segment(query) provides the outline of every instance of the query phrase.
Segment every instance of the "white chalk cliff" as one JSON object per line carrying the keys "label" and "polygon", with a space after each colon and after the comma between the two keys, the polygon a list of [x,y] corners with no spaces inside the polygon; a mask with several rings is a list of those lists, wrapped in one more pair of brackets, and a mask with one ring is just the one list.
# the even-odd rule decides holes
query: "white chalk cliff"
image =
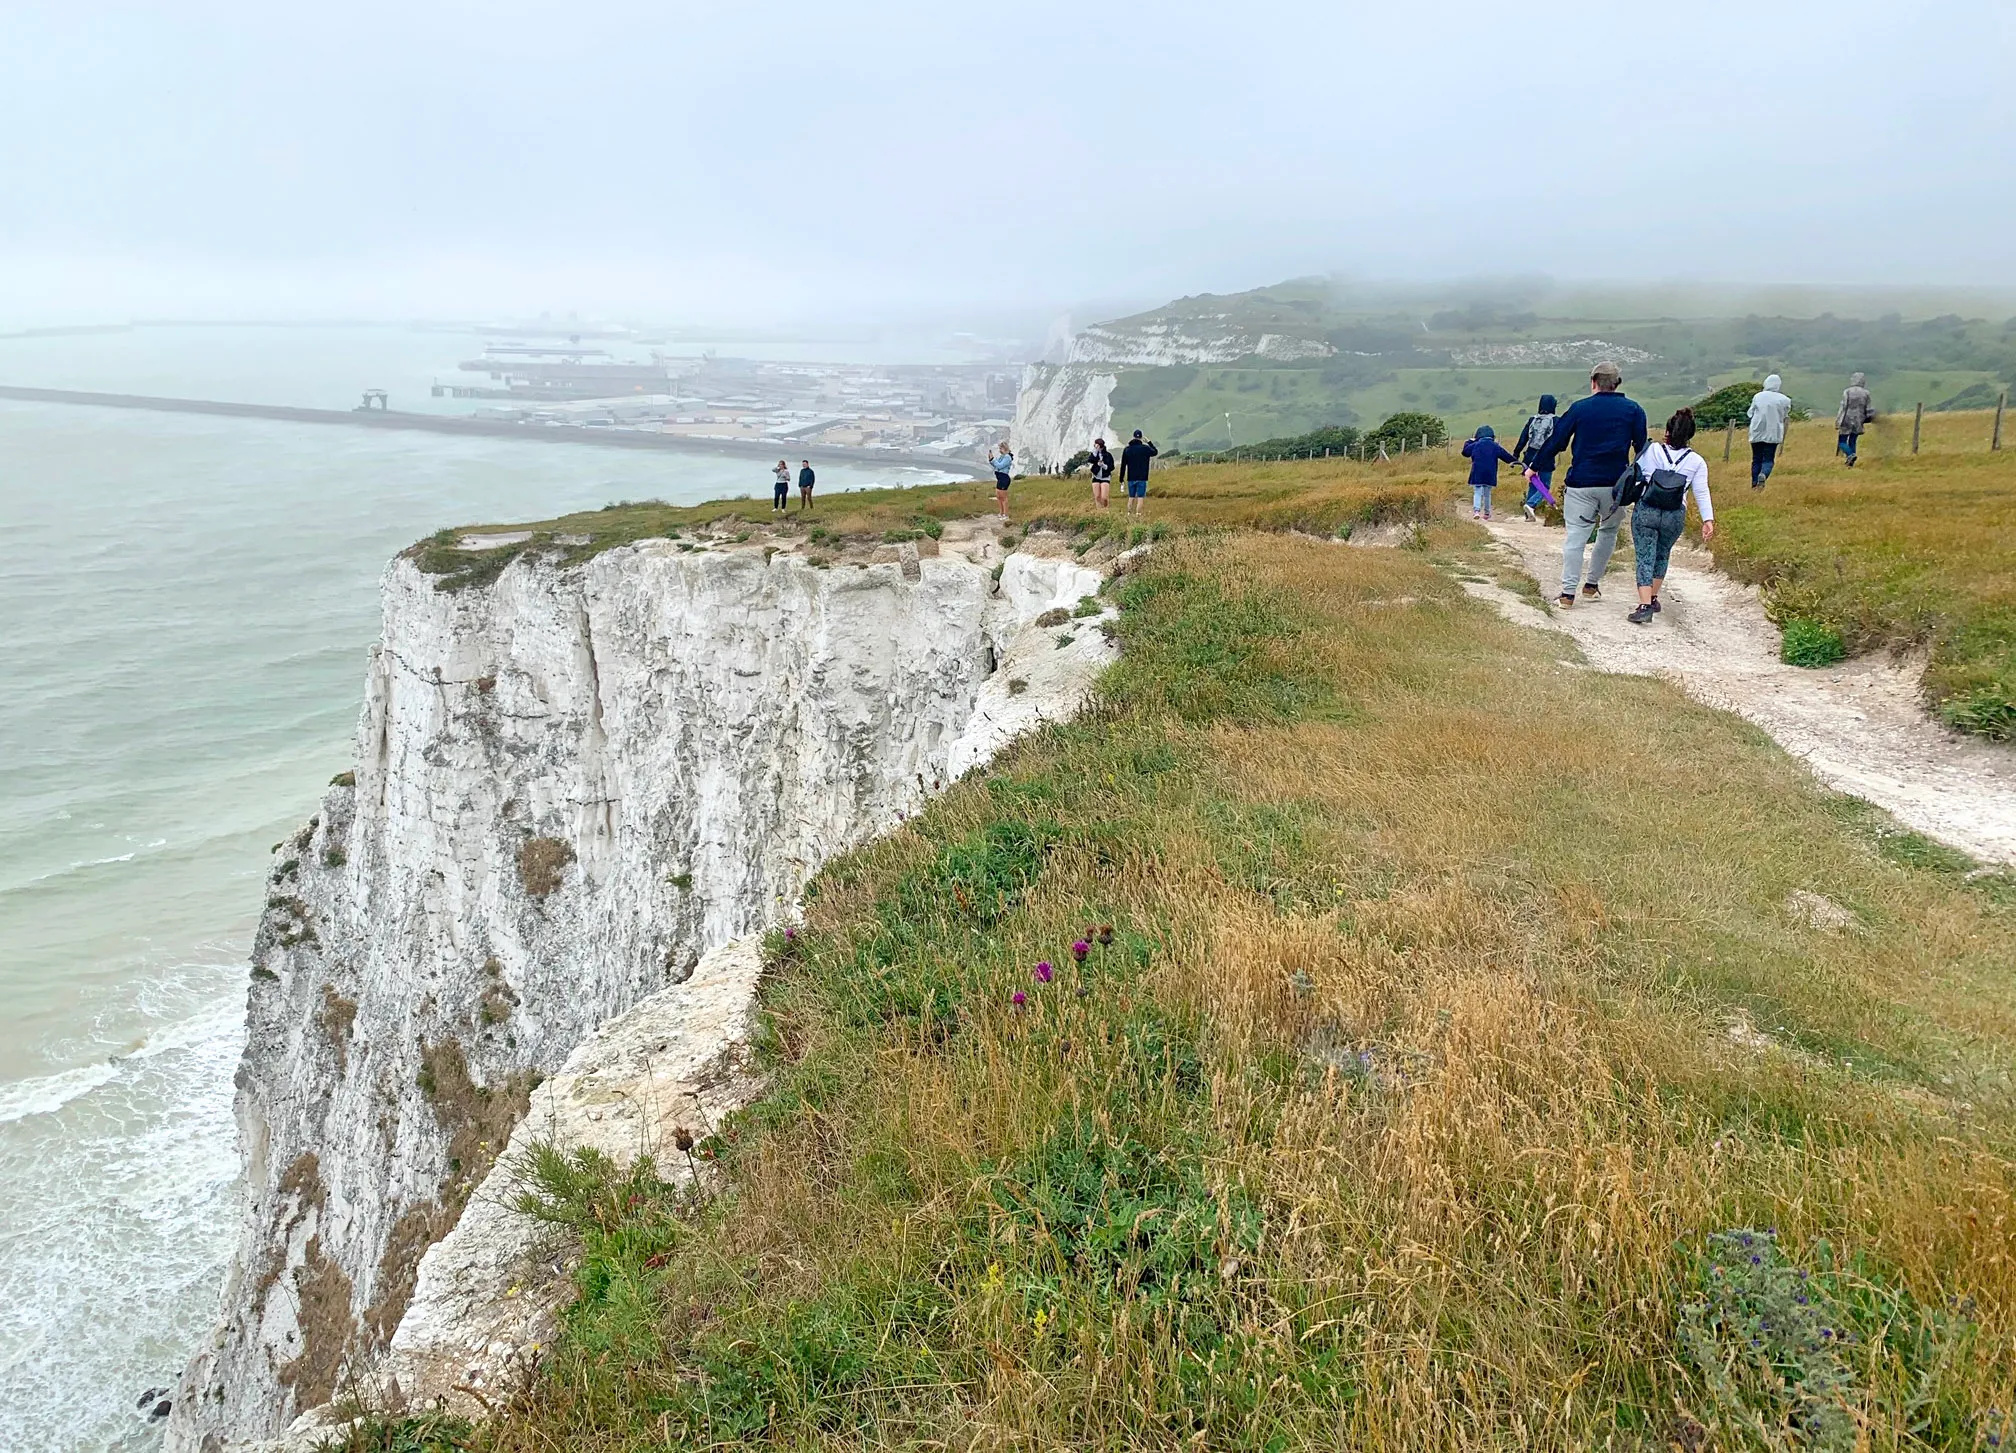
{"label": "white chalk cliff", "polygon": [[185,1374],[167,1430],[170,1453],[211,1453],[276,1435],[366,1369],[403,1366],[409,1382],[514,1345],[477,1322],[495,1312],[496,1279],[524,1249],[495,1230],[509,1213],[487,1179],[515,1133],[520,1146],[572,1103],[598,1124],[597,1079],[638,1063],[710,1114],[732,1101],[733,1053],[756,983],[748,937],[788,915],[808,877],[832,856],[887,828],[1029,724],[1074,710],[1113,649],[1091,622],[1041,626],[1035,618],[1098,591],[1102,576],[1059,552],[1006,557],[983,530],[956,553],[822,567],[791,551],[647,541],[571,565],[526,554],[489,584],[449,593],[403,558],[386,571],[382,636],[369,667],[354,770],[327,791],[316,818],[277,850],[255,948],[237,1106],[247,1183],[242,1230],[215,1332]]}
{"label": "white chalk cliff", "polygon": [[[1116,444],[1111,399],[1122,368],[1227,363],[1251,357],[1283,362],[1333,356],[1335,347],[1323,338],[1271,331],[1220,314],[1173,317],[1156,315],[1089,326],[1072,337],[1062,363],[1034,363],[1025,370],[1010,439],[1021,467],[1042,472],[1061,464],[1101,435]],[[1131,430],[1135,421],[1119,420],[1116,425]]]}

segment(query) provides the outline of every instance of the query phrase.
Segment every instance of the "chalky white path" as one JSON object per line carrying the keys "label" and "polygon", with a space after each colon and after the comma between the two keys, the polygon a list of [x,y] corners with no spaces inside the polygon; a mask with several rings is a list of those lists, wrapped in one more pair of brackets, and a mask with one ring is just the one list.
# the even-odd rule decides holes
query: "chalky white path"
{"label": "chalky white path", "polygon": [[[1704,704],[1731,711],[1756,724],[1830,786],[1876,803],[1910,827],[1991,862],[2016,863],[2016,749],[1966,738],[1943,728],[1924,711],[1917,663],[1873,655],[1817,671],[1789,666],[1778,659],[1779,631],[1766,617],[1757,591],[1716,571],[1705,552],[1676,549],[1662,594],[1663,611],[1646,627],[1625,619],[1637,601],[1628,558],[1603,581],[1606,600],[1543,612],[1495,587],[1465,586],[1519,623],[1561,630],[1576,642],[1591,665],[1603,671],[1667,677]],[[1560,581],[1562,532],[1519,521],[1493,521],[1488,529],[1551,598]]]}

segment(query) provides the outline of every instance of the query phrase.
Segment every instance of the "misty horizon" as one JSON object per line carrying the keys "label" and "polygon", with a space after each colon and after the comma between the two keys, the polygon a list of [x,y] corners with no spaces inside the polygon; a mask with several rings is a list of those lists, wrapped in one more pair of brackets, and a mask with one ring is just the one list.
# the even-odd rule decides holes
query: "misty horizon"
{"label": "misty horizon", "polygon": [[1964,0],[1928,26],[1910,6],[1866,0],[1755,9],[1711,0],[1683,20],[1575,6],[1545,18],[1462,1],[1386,15],[1277,3],[1226,15],[1195,2],[1095,15],[1048,1],[992,20],[909,2],[842,14],[798,3],[727,13],[618,4],[578,7],[357,4],[284,13],[239,4],[62,8],[35,0],[13,8],[0,92],[7,184],[0,196],[0,319],[11,325],[149,317],[426,318],[558,313],[757,325],[866,317],[1123,312],[1171,297],[1336,273],[1408,284],[1443,278],[1546,275],[1565,286],[1999,288],[2009,276],[2007,140],[2016,112],[2003,72],[2016,32],[2008,7]]}

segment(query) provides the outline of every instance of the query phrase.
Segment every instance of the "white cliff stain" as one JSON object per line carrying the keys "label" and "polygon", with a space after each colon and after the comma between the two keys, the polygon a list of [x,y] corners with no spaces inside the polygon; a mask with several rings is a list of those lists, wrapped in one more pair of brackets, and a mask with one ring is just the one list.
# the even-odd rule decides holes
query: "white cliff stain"
{"label": "white cliff stain", "polygon": [[[492,1169],[525,1111],[553,1101],[539,1074],[595,1072],[568,1059],[606,1021],[649,1003],[654,1034],[700,1005],[734,1023],[732,1004],[699,999],[706,953],[780,920],[822,863],[893,824],[1022,729],[1075,711],[1113,651],[1094,617],[1038,627],[1036,615],[1074,608],[1103,578],[1073,560],[1009,555],[996,588],[985,541],[953,554],[823,570],[796,555],[639,543],[570,567],[521,556],[490,587],[445,594],[405,559],[386,572],[383,638],[369,666],[353,783],[332,786],[311,824],[277,850],[255,954],[237,1106],[248,1183],[242,1226],[216,1332],[185,1373],[167,1431],[170,1453],[204,1453],[274,1436],[362,1368],[455,1338],[439,1289],[458,1284],[439,1243],[469,1208],[471,1236],[493,1220]],[[729,1053],[727,1030],[699,1055]]]}

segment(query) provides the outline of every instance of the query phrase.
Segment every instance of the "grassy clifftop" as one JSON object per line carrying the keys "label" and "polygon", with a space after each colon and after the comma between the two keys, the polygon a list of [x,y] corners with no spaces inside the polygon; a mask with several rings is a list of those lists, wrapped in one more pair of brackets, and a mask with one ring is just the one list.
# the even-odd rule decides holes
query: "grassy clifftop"
{"label": "grassy clifftop", "polygon": [[580,1298],[528,1396],[480,1429],[423,1421],[360,1430],[355,1449],[921,1448],[1980,1447],[2007,1427],[2016,1381],[2016,1090],[2016,899],[2006,878],[1986,877],[1813,783],[1755,730],[1649,679],[1600,677],[1559,660],[1560,639],[1515,629],[1463,596],[1451,574],[1490,568],[1468,526],[1432,524],[1420,550],[1374,551],[1236,530],[1181,541],[1120,587],[1122,656],[1088,718],[1044,730],[890,837],[827,868],[767,987],[767,1097],[696,1152],[719,1160],[717,1189],[689,1203],[649,1174],[548,1164],[544,1210],[581,1238]]}
{"label": "grassy clifftop", "polygon": [[[1910,454],[1910,416],[1884,418],[1862,441],[1862,462],[1852,473],[1837,460],[1831,419],[1793,428],[1786,456],[1761,497],[1747,489],[1747,451],[1739,438],[1733,463],[1716,476],[1719,531],[1713,546],[1718,564],[1734,576],[1763,585],[1774,619],[1815,625],[1851,651],[1916,648],[1926,652],[1926,700],[1951,726],[2000,740],[2016,736],[2016,447],[1989,453],[1992,414],[1972,412],[1926,417],[1921,454]],[[1720,462],[1713,439],[1705,441],[1713,470]],[[2010,445],[2016,445],[2016,417],[2007,424]]]}

